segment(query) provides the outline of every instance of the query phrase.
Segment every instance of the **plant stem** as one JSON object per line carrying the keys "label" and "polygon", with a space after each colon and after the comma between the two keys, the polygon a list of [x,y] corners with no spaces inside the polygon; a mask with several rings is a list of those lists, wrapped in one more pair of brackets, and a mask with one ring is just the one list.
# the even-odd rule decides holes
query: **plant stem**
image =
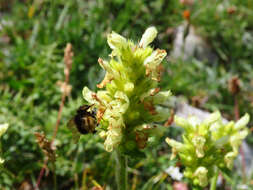
{"label": "plant stem", "polygon": [[216,185],[219,173],[219,170],[216,168],[215,174],[213,178],[212,179],[211,183],[210,190],[216,190]]}
{"label": "plant stem", "polygon": [[117,188],[119,190],[127,190],[127,160],[126,156],[120,154],[120,153],[117,149],[115,152],[116,168],[115,174],[116,178]]}

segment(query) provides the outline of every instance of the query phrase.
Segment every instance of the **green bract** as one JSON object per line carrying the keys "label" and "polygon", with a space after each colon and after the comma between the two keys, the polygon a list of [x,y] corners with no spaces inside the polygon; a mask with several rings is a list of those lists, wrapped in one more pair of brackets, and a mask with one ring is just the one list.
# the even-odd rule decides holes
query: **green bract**
{"label": "green bract", "polygon": [[105,76],[102,82],[96,86],[99,88],[106,88],[95,93],[84,87],[83,92],[84,99],[95,106],[97,110],[97,117],[99,124],[98,130],[100,131],[100,136],[105,139],[104,145],[106,150],[110,152],[117,147],[124,153],[130,153],[146,146],[146,144],[151,126],[147,125],[153,122],[165,121],[168,118],[169,110],[157,106],[167,99],[171,95],[170,91],[164,92],[159,92],[158,83],[160,79],[162,68],[160,64],[166,55],[166,51],[158,49],[154,50],[148,45],[153,41],[157,34],[155,27],[150,27],[145,31],[139,44],[136,44],[130,40],[126,39],[120,35],[114,32],[108,35],[107,41],[112,51],[109,60],[98,59],[99,64],[106,72]]}
{"label": "green bract", "polygon": [[175,122],[178,126],[183,127],[185,131],[182,136],[183,140],[183,143],[167,138],[166,137],[166,141],[172,148],[172,159],[178,155],[182,164],[186,167],[184,172],[184,176],[188,178],[192,179],[193,183],[198,186],[204,187],[208,185],[208,179],[212,178],[216,167],[222,169],[227,168],[232,169],[234,160],[238,154],[238,149],[243,139],[247,136],[248,132],[246,126],[249,121],[249,115],[245,114],[240,120],[235,123],[232,121],[228,123],[224,124],[224,123],[219,112],[214,112],[216,113],[211,114],[208,118],[201,123],[197,118],[191,117],[186,120],[182,118],[175,116]]}

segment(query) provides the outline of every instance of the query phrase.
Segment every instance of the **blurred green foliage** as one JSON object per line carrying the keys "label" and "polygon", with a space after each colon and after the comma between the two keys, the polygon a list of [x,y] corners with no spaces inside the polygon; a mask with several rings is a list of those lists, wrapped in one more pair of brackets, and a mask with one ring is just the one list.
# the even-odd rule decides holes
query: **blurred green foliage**
{"label": "blurred green foliage", "polygon": [[[26,180],[34,186],[40,170],[43,165],[44,156],[35,140],[34,131],[42,131],[51,139],[57,118],[57,114],[61,97],[61,92],[57,82],[64,80],[64,70],[63,58],[64,48],[68,42],[73,45],[74,57],[70,78],[72,92],[65,105],[61,122],[56,140],[57,148],[56,174],[58,183],[58,189],[71,188],[76,189],[81,188],[88,189],[93,186],[92,179],[102,185],[107,184],[108,188],[114,189],[114,161],[113,156],[103,150],[103,146],[98,137],[90,135],[83,136],[77,145],[71,139],[72,135],[65,125],[75,111],[83,102],[81,95],[83,85],[95,89],[97,83],[102,79],[104,74],[97,64],[98,57],[105,57],[109,51],[106,41],[106,35],[113,30],[123,35],[136,40],[148,26],[153,25],[157,27],[160,35],[153,45],[167,50],[168,54],[173,50],[173,36],[171,32],[187,21],[182,16],[184,10],[191,10],[190,22],[199,35],[203,37],[217,57],[216,62],[201,61],[194,57],[186,59],[169,59],[169,62],[164,64],[165,70],[161,86],[171,90],[176,95],[184,95],[191,103],[195,104],[193,99],[205,100],[204,104],[198,104],[199,107],[209,110],[220,109],[227,118],[233,118],[234,100],[228,89],[228,80],[236,74],[241,80],[241,91],[239,95],[240,113],[248,112],[253,116],[253,4],[251,0],[211,1],[203,0],[191,5],[183,5],[177,0],[159,0],[155,1],[141,0],[130,1],[116,0],[75,0],[71,1],[55,0],[13,0],[7,1],[0,1],[0,123],[8,122],[10,127],[2,139],[3,156],[6,161],[0,175],[0,189],[8,189],[17,188]],[[136,189],[170,189],[171,180],[167,180],[164,170],[170,165],[168,147],[164,142],[164,136],[176,136],[181,132],[176,129],[170,131],[166,128],[163,136],[150,142],[153,145],[145,149],[146,158],[141,160],[137,159],[130,159],[130,184],[136,184]],[[52,164],[48,165],[50,171],[48,175],[42,179],[41,189],[52,189]],[[240,183],[240,177],[234,174],[234,179]],[[253,143],[253,138],[249,136],[248,141]]]}

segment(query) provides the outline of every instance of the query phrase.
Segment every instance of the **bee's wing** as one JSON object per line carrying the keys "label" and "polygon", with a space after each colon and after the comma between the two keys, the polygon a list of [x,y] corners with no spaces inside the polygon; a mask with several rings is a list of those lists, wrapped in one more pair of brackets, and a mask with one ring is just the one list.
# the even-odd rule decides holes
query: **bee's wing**
{"label": "bee's wing", "polygon": [[71,130],[74,142],[77,143],[79,141],[80,135],[80,134],[76,127],[74,120],[74,118],[72,118],[72,119],[68,121],[67,126],[70,130]]}

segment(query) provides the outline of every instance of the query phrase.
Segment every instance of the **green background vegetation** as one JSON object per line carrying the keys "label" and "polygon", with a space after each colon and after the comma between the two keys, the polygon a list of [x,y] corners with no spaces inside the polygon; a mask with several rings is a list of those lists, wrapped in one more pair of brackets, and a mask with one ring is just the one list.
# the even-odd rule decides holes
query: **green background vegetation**
{"label": "green background vegetation", "polygon": [[[174,95],[182,95],[192,104],[209,111],[220,109],[224,116],[229,119],[233,119],[234,99],[228,89],[228,82],[232,76],[238,76],[241,82],[241,90],[239,94],[239,109],[241,114],[247,111],[253,118],[253,0],[233,0],[229,1],[203,0],[191,6],[183,5],[177,0],[159,0],[155,1],[141,0],[130,1],[118,0],[52,0],[25,0],[0,0],[0,123],[8,122],[11,126],[1,140],[5,162],[0,174],[0,189],[15,189],[25,182],[35,185],[40,170],[43,165],[44,156],[35,140],[34,132],[43,131],[48,139],[52,138],[62,93],[56,82],[64,80],[64,65],[63,58],[65,45],[69,42],[73,45],[74,57],[70,78],[72,91],[65,104],[56,142],[57,146],[57,157],[55,173],[57,177],[58,189],[76,189],[80,188],[89,189],[93,186],[92,180],[97,181],[101,186],[105,184],[114,190],[114,160],[112,155],[104,151],[103,145],[98,136],[90,135],[83,136],[78,144],[73,143],[71,132],[67,129],[66,124],[76,110],[83,102],[81,91],[84,86],[88,86],[92,89],[96,89],[96,85],[103,77],[104,73],[97,63],[98,57],[106,57],[110,51],[106,41],[106,35],[113,30],[127,37],[137,41],[148,26],[155,25],[160,33],[153,46],[165,49],[170,54],[173,48],[173,41],[176,28],[186,22],[183,16],[183,10],[191,10],[190,22],[197,32],[207,43],[217,58],[215,61],[199,60],[194,56],[183,59],[169,59],[163,64],[165,69],[161,85],[163,89],[171,89]],[[144,150],[145,159],[130,159],[130,184],[137,184],[131,189],[170,189],[171,180],[163,172],[171,164],[169,147],[163,142],[166,136],[177,136],[181,131],[166,128],[161,138],[152,140],[151,145]],[[40,189],[52,189],[52,174],[53,166],[48,164],[49,175],[43,178]],[[240,175],[236,172],[230,175],[234,180],[234,185],[242,183]],[[253,143],[253,138],[250,134],[247,139],[247,143]],[[233,13],[229,12],[230,7],[236,8]],[[206,99],[205,103],[195,103],[200,100]]]}

